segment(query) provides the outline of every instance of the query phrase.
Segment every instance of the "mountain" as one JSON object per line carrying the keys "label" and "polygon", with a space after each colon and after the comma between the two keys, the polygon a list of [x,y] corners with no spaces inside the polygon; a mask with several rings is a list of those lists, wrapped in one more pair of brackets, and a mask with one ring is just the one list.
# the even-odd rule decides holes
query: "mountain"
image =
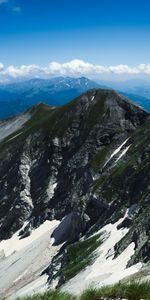
{"label": "mountain", "polygon": [[84,290],[88,285],[97,286],[110,284],[133,277],[149,276],[150,250],[150,194],[149,190],[150,164],[150,118],[149,114],[113,90],[101,89],[92,89],[63,106],[55,107],[40,103],[19,116],[0,123],[0,186],[1,194],[0,203],[1,207],[0,212],[0,298],[13,299],[24,295],[43,291],[49,287],[58,287],[62,290],[77,294]]}
{"label": "mountain", "polygon": [[64,77],[58,77],[50,79],[33,79],[26,81],[9,84],[0,84],[0,103],[1,107],[0,114],[0,119],[5,119],[16,115],[23,112],[27,109],[40,102],[43,102],[49,105],[54,106],[59,106],[63,105],[79,95],[84,92],[90,89],[95,88],[105,88],[116,89],[120,93],[127,97],[148,111],[150,111],[150,87],[149,83],[141,80],[137,81],[126,81],[118,83],[116,82],[108,82],[102,81],[98,83],[89,79],[85,77],[78,78]]}
{"label": "mountain", "polygon": [[39,79],[33,79],[23,82],[14,83],[10,84],[6,84],[0,85],[0,103],[1,107],[0,114],[0,119],[4,119],[8,117],[13,116],[24,111],[30,107],[40,102],[44,102],[50,105],[59,106],[64,104],[81,94],[89,89],[94,88],[103,87],[95,82],[84,77],[79,78],[63,77],[56,77],[58,78],[53,78],[49,80]]}

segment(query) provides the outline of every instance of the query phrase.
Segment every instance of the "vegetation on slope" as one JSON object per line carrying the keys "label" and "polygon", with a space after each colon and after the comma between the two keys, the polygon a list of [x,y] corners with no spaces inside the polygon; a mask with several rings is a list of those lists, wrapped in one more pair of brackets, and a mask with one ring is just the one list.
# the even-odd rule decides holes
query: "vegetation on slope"
{"label": "vegetation on slope", "polygon": [[93,251],[97,249],[100,245],[102,242],[101,237],[100,239],[100,234],[97,234],[92,237],[85,240],[81,240],[72,245],[68,246],[67,251],[67,263],[63,269],[63,273],[66,279],[68,280],[73,277],[80,271],[83,269],[92,262],[93,258]]}
{"label": "vegetation on slope", "polygon": [[101,299],[110,300],[119,300],[123,299],[132,300],[149,300],[150,298],[150,282],[138,282],[132,281],[128,283],[119,283],[111,286],[107,286],[97,289],[89,289],[84,292],[78,297],[63,293],[57,290],[58,291],[49,291],[42,295],[35,295],[31,297],[26,297],[19,300],[103,300]]}
{"label": "vegetation on slope", "polygon": [[[16,145],[16,141],[17,141],[17,145],[22,144],[30,134],[32,134],[38,131],[42,131],[53,137],[54,136],[62,136],[66,129],[71,125],[73,117],[73,114],[74,100],[65,105],[61,107],[54,108],[56,107],[50,107],[42,103],[38,104],[37,106],[32,108],[33,109],[29,111],[32,115],[31,119],[24,124],[25,125],[8,136],[3,140],[0,143],[0,154],[10,146],[12,146]],[[63,126],[59,125],[63,123]]]}
{"label": "vegetation on slope", "polygon": [[90,162],[90,163],[92,167],[95,171],[99,170],[104,164],[106,157],[108,153],[108,149],[109,151],[108,147],[103,147],[103,148],[96,152],[96,153],[92,158]]}

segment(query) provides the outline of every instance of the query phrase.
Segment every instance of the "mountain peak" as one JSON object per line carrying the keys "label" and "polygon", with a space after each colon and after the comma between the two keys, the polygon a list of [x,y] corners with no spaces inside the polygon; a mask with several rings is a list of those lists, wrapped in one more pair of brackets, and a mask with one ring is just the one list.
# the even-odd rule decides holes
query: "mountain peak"
{"label": "mountain peak", "polygon": [[[83,254],[88,246],[87,258],[81,268],[89,267],[85,263],[95,264],[95,260],[100,260],[102,267],[107,262],[117,265],[121,254],[127,253],[123,268],[123,275],[120,279],[126,275],[126,267],[139,262],[146,263],[149,259],[149,152],[149,145],[150,129],[149,122],[145,122],[149,115],[145,111],[131,103],[114,91],[105,89],[91,89],[64,106],[54,108],[40,103],[24,114],[0,124],[0,133],[2,137],[0,144],[0,184],[1,196],[0,203],[1,207],[0,214],[0,240],[9,240],[0,242],[0,248],[11,255],[0,260],[5,272],[4,281],[0,282],[0,297],[4,299],[2,290],[6,289],[5,296],[10,293],[14,280],[16,290],[27,286],[29,282],[29,274],[31,282],[37,279],[40,271],[37,275],[37,263],[41,262],[39,270],[46,272],[50,283],[57,278],[58,286],[75,276],[81,269],[73,268],[69,261],[70,246],[74,253],[80,249]],[[99,284],[100,269],[96,267],[97,275],[92,274],[92,279]],[[83,290],[87,282],[86,272],[83,268],[82,286]],[[107,247],[104,252],[105,260],[99,254],[106,240]],[[7,247],[17,240],[17,245],[13,243],[15,252],[11,254]],[[46,254],[51,240],[51,247],[48,252],[52,250],[52,262]],[[103,284],[107,283],[104,269],[102,274]],[[53,251],[53,242],[57,247],[58,252]],[[78,290],[78,283],[74,280],[74,288]],[[15,267],[18,273],[15,273],[13,261],[15,261]],[[116,268],[112,276],[116,277]],[[17,281],[22,274],[24,274],[21,280]],[[28,268],[32,262],[32,269]],[[50,234],[49,228],[53,228]],[[35,250],[37,262],[35,262]],[[8,130],[14,128],[13,132]],[[108,270],[108,281],[110,279]]]}
{"label": "mountain peak", "polygon": [[110,122],[110,119],[114,124],[119,122],[123,124],[123,121],[127,127],[127,122],[129,125],[129,123],[136,126],[136,122],[140,125],[143,121],[148,115],[148,113],[135,104],[125,97],[117,93],[116,91],[108,89],[91,89],[77,98],[78,104],[77,102],[77,107],[79,106],[83,114],[87,111],[88,114],[91,114],[91,118],[96,119],[97,116],[99,121],[100,121],[101,117],[106,122]]}

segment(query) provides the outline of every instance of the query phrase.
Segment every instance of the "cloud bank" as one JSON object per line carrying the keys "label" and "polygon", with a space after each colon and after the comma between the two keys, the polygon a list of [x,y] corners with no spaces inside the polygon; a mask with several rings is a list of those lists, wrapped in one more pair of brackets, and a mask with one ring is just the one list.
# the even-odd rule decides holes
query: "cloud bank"
{"label": "cloud bank", "polygon": [[150,64],[141,64],[134,67],[129,67],[131,66],[121,64],[114,66],[105,66],[93,64],[82,60],[76,59],[65,63],[53,62],[49,63],[48,66],[44,67],[36,64],[27,65],[23,65],[19,67],[12,65],[5,68],[1,62],[0,65],[0,82],[5,82],[17,79],[43,78],[49,78],[55,76],[93,76],[98,78],[99,75],[106,74],[110,74],[123,75],[121,74],[136,75],[141,74],[150,75]]}

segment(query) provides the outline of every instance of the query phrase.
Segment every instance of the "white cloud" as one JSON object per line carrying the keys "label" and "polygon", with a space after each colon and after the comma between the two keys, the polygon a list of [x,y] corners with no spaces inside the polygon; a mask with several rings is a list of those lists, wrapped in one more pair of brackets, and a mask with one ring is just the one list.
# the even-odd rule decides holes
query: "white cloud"
{"label": "white cloud", "polygon": [[4,65],[0,62],[0,70],[1,72],[4,68]]}
{"label": "white cloud", "polygon": [[141,64],[134,67],[131,67],[127,65],[104,66],[89,63],[82,60],[77,59],[64,63],[55,62],[51,62],[48,66],[44,67],[35,64],[27,65],[23,65],[18,67],[11,65],[6,68],[0,62],[0,82],[8,81],[12,79],[25,79],[32,78],[36,77],[47,78],[54,76],[61,76],[59,75],[66,76],[93,76],[97,77],[101,74],[114,74],[118,75],[122,74],[135,75],[145,74],[150,75],[150,64]]}

